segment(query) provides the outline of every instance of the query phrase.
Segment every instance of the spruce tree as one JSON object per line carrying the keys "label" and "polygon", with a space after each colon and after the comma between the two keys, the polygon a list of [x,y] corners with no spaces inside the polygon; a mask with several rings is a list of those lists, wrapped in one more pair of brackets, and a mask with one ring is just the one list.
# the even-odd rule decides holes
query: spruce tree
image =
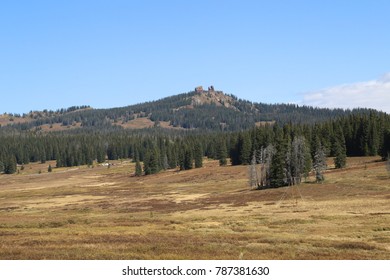
{"label": "spruce tree", "polygon": [[145,175],[148,175],[158,173],[161,169],[159,163],[159,157],[158,152],[156,148],[154,148],[154,149],[146,154],[144,160],[144,169]]}
{"label": "spruce tree", "polygon": [[219,165],[222,166],[226,166],[227,164],[227,151],[226,144],[225,140],[221,140],[217,148],[217,158],[219,161]]}
{"label": "spruce tree", "polygon": [[390,130],[386,130],[383,135],[383,142],[381,150],[381,156],[383,160],[389,160],[390,148]]}
{"label": "spruce tree", "polygon": [[135,170],[135,176],[141,176],[142,174],[142,168],[139,160],[136,161]]}
{"label": "spruce tree", "polygon": [[185,150],[184,152],[183,147],[180,147],[178,154],[178,163],[180,170],[185,170]]}
{"label": "spruce tree", "polygon": [[193,155],[191,149],[189,149],[188,146],[185,150],[184,155],[184,170],[188,170],[193,168]]}
{"label": "spruce tree", "polygon": [[203,150],[201,144],[198,142],[196,142],[194,149],[194,154],[195,168],[201,168],[203,165]]}
{"label": "spruce tree", "polygon": [[278,187],[285,186],[287,182],[285,166],[286,166],[286,155],[287,151],[288,143],[286,143],[286,139],[284,139],[282,130],[276,126],[275,131],[275,152],[272,158],[270,166],[270,174],[269,172],[270,180],[270,187]]}
{"label": "spruce tree", "polygon": [[334,154],[335,158],[334,159],[335,167],[338,168],[344,168],[346,165],[346,148],[344,135],[341,129],[338,125],[335,129],[334,135],[333,146]]}
{"label": "spruce tree", "polygon": [[252,146],[250,137],[248,133],[242,133],[239,135],[238,144],[239,160],[240,164],[250,164],[251,160],[251,152]]}
{"label": "spruce tree", "polygon": [[144,165],[144,169],[143,167],[145,175],[149,175],[153,173],[151,171],[150,160],[151,156],[149,151],[147,152],[146,153],[144,157],[143,163]]}
{"label": "spruce tree", "polygon": [[11,155],[10,154],[7,161],[5,161],[4,166],[4,173],[7,174],[11,174],[15,173],[17,169],[17,165],[15,156]]}
{"label": "spruce tree", "polygon": [[325,171],[327,166],[326,161],[326,152],[324,148],[322,147],[321,143],[318,143],[316,152],[314,156],[313,163],[313,167],[315,171],[316,177],[316,182],[318,183],[324,181],[323,171]]}
{"label": "spruce tree", "polygon": [[48,172],[52,172],[52,168],[50,164],[48,167]]}
{"label": "spruce tree", "polygon": [[270,167],[270,186],[273,187],[280,187],[285,185],[285,176],[284,167],[285,163],[284,159],[285,153],[283,153],[283,151],[279,146],[279,150],[277,147],[275,153],[272,159]]}

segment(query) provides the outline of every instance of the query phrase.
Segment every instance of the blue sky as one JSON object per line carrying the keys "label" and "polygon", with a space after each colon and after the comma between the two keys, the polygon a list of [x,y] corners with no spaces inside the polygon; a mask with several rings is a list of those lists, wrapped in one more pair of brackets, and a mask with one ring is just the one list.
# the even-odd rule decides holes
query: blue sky
{"label": "blue sky", "polygon": [[178,1],[127,0],[87,1],[0,1],[0,112],[24,113],[32,110],[55,109],[77,105],[90,105],[96,108],[104,108],[122,106],[153,100],[188,91],[199,85],[210,86],[252,101],[269,103],[292,102],[323,107],[371,107],[390,112],[385,100],[390,100],[390,23],[390,1],[354,1],[348,0],[330,1],[218,1],[214,0]]}

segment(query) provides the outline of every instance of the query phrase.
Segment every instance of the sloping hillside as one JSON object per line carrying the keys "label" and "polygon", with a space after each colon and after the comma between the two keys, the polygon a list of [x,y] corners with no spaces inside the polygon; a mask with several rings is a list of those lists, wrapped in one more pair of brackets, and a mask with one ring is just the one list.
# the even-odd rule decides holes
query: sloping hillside
{"label": "sloping hillside", "polygon": [[[256,125],[276,122],[283,123],[313,123],[353,113],[358,110],[353,111],[337,109],[322,109],[292,104],[271,104],[257,103],[240,99],[231,94],[226,94],[211,87],[207,90],[197,90],[168,97],[159,100],[132,105],[124,107],[105,109],[93,109],[88,106],[74,107],[54,111],[31,112],[22,116],[4,115],[0,118],[2,127],[9,126],[19,130],[35,130],[54,131],[78,128],[95,127],[99,128],[116,126],[128,129],[140,129],[153,127],[174,128],[178,129],[218,131],[236,131],[250,128]],[[369,110],[359,108],[359,112]]]}

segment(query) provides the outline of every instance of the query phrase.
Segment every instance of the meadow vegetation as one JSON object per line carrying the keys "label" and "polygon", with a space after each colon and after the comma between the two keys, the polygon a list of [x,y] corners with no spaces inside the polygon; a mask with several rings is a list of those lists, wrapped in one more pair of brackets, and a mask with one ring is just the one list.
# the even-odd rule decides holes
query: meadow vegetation
{"label": "meadow vegetation", "polygon": [[185,171],[171,170],[148,176],[135,177],[135,163],[128,161],[113,161],[109,169],[102,165],[54,168],[49,174],[48,165],[56,166],[54,162],[28,164],[17,174],[0,176],[0,259],[327,259],[390,259],[390,177],[386,170],[386,163],[378,161],[379,157],[347,158],[347,169],[333,169],[331,158],[322,184],[316,184],[314,174],[299,186],[260,190],[250,190],[248,183],[248,166],[219,166],[218,161],[204,160],[203,167]]}

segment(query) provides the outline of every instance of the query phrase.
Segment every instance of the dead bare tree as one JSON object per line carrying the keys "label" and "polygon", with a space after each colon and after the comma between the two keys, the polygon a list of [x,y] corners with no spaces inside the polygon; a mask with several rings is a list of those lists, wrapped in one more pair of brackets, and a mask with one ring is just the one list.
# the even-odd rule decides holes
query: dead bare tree
{"label": "dead bare tree", "polygon": [[297,136],[299,137],[295,137],[292,143],[291,156],[291,167],[292,185],[299,184],[301,183],[302,177],[304,175],[305,171],[308,154],[306,145],[306,141],[304,137],[302,136]]}
{"label": "dead bare tree", "polygon": [[258,180],[257,167],[256,155],[256,151],[254,151],[252,157],[251,163],[249,167],[249,182],[251,189],[257,189],[259,184]]}
{"label": "dead bare tree", "polygon": [[274,147],[270,144],[265,148],[261,147],[260,151],[254,151],[252,157],[251,164],[249,167],[249,184],[252,189],[259,189],[269,187],[270,183],[270,169],[272,158],[275,153]]}

